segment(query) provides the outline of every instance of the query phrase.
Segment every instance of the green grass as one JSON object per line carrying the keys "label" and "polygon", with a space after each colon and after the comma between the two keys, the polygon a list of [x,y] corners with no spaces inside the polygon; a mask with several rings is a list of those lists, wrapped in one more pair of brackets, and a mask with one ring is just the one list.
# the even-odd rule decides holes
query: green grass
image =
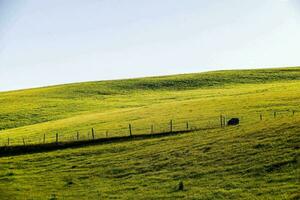
{"label": "green grass", "polygon": [[[0,130],[20,127],[69,117],[80,114],[118,110],[122,108],[135,108],[150,105],[154,103],[167,102],[174,101],[177,96],[190,95],[194,90],[205,89],[215,96],[215,92],[210,89],[222,89],[227,86],[243,84],[273,83],[279,81],[296,81],[300,80],[300,68],[285,68],[283,69],[249,70],[237,71],[222,71],[172,76],[111,81],[93,82],[81,83],[34,89],[0,93],[0,116],[1,120],[0,125]],[[188,94],[180,94],[184,91],[188,92]]]}
{"label": "green grass", "polygon": [[[62,139],[68,140],[74,136],[78,130],[84,138],[91,127],[95,128],[97,137],[105,137],[105,131],[109,130],[110,136],[128,134],[127,125],[131,122],[135,135],[149,130],[152,123],[158,132],[167,128],[169,120],[173,118],[176,129],[184,128],[187,120],[192,126],[203,127],[218,126],[220,113],[230,117],[241,117],[241,125],[237,127],[218,128],[169,137],[94,146],[12,157],[0,158],[0,199],[99,199],[103,198],[130,199],[172,199],[176,198],[197,199],[300,199],[299,171],[300,119],[300,67],[276,69],[222,71],[172,76],[72,84],[18,91],[0,93],[0,144],[5,145],[9,136],[11,144],[22,144],[22,138],[31,143],[39,143],[46,132],[48,142],[53,141],[57,131]],[[176,190],[181,180],[186,188],[182,191]],[[273,117],[273,111],[277,111],[277,118]],[[258,120],[262,112],[264,121]],[[291,116],[294,109],[296,116]]]}

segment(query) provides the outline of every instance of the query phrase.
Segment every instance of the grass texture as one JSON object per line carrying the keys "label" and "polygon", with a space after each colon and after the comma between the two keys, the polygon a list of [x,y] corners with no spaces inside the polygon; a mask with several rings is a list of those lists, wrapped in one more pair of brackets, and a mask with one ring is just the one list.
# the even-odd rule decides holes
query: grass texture
{"label": "grass texture", "polygon": [[[0,158],[0,199],[177,199],[181,198],[190,199],[300,199],[299,171],[300,123],[300,67],[292,68],[221,71],[171,76],[109,81],[79,83],[0,93],[0,145],[7,145],[7,137],[12,145],[22,145],[23,138],[29,144],[40,143],[45,133],[48,142],[54,142],[56,133],[60,134],[60,140],[73,140],[78,130],[82,139],[89,138],[91,128],[95,129],[97,138],[106,137],[107,130],[110,137],[128,135],[128,123],[132,124],[134,134],[142,134],[150,132],[150,126],[154,124],[154,130],[158,132],[168,129],[169,121],[173,120],[175,130],[183,129],[187,121],[193,126],[204,129],[198,131],[174,136],[130,141],[67,149],[49,152],[7,157]],[[219,118],[221,114],[228,118],[239,117],[242,123],[235,127],[219,128]]]}

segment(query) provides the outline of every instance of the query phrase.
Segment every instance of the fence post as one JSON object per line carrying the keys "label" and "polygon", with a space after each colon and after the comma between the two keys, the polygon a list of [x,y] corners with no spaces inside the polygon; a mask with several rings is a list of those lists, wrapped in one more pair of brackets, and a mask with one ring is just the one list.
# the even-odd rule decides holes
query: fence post
{"label": "fence post", "polygon": [[94,128],[92,128],[92,139],[94,140],[95,139]]}
{"label": "fence post", "polygon": [[56,143],[58,143],[58,133],[56,133]]}
{"label": "fence post", "polygon": [[224,116],[220,115],[220,121],[221,129],[223,126],[223,117]]}
{"label": "fence post", "polygon": [[44,132],[43,138],[43,142],[45,145],[45,134]]}
{"label": "fence post", "polygon": [[170,131],[172,134],[173,130],[173,120],[170,120]]}
{"label": "fence post", "polygon": [[154,128],[152,124],[151,126],[151,134],[155,133],[154,132]]}
{"label": "fence post", "polygon": [[23,140],[23,144],[25,147],[25,142],[24,138],[22,138]]}
{"label": "fence post", "polygon": [[295,110],[291,111],[293,112],[293,117],[295,114]]}
{"label": "fence post", "polygon": [[130,123],[129,125],[129,133],[131,137],[132,135],[132,128]]}
{"label": "fence post", "polygon": [[186,130],[189,130],[189,124],[190,123],[186,122]]}
{"label": "fence post", "polygon": [[263,117],[261,113],[260,115],[260,119],[262,122]]}
{"label": "fence post", "polygon": [[276,118],[276,114],[278,113],[274,112],[274,118]]}

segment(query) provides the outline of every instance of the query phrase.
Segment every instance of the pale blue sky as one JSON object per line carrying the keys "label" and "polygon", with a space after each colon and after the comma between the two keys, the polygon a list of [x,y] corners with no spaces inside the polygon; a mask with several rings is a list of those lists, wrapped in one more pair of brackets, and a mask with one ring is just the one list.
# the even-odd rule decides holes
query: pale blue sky
{"label": "pale blue sky", "polygon": [[300,0],[41,0],[0,0],[0,91],[72,82],[123,78],[206,71],[220,69],[271,67],[300,65]]}

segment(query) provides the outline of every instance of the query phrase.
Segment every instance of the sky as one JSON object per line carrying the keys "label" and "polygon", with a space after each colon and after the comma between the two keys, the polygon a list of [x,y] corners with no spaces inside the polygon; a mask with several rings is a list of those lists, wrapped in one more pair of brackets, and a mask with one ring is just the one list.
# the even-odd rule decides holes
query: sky
{"label": "sky", "polygon": [[261,68],[269,67],[300,66],[300,0],[167,0],[42,0],[0,0],[0,91],[4,91],[74,82],[90,81],[174,74],[226,69]]}

